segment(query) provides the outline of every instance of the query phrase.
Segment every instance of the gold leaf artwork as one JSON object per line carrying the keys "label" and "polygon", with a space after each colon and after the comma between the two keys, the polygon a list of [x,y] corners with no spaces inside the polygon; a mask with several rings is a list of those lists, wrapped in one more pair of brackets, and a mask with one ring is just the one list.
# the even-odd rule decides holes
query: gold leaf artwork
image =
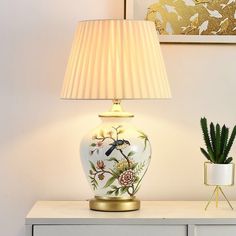
{"label": "gold leaf artwork", "polygon": [[159,34],[164,35],[236,35],[236,0],[160,0],[149,6],[147,10],[146,19],[154,22],[157,30]]}

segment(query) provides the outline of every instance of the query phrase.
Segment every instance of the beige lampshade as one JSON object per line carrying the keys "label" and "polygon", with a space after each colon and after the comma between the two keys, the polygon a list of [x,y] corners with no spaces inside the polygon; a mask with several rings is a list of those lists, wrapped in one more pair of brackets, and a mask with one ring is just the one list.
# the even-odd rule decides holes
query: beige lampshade
{"label": "beige lampshade", "polygon": [[74,39],[66,71],[62,90],[61,97],[65,99],[147,99],[170,98],[170,90],[156,30],[153,22],[145,21],[123,20],[96,20],[94,21],[84,21],[79,23]]}

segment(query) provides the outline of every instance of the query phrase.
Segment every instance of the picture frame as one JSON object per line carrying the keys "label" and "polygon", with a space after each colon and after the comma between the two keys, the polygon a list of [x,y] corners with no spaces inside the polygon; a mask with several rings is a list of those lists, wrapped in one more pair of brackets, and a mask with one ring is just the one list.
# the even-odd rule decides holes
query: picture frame
{"label": "picture frame", "polygon": [[[192,35],[180,34],[164,35],[160,35],[157,31],[159,39],[160,43],[200,43],[208,44],[206,43],[215,44],[236,44],[236,24],[235,27],[235,34],[225,35]],[[124,15],[126,19],[143,20],[146,18],[146,14],[142,13],[148,10],[147,9],[151,2],[154,3],[159,1],[157,0],[125,0],[125,6],[124,11],[125,9]],[[142,7],[145,5],[146,9],[138,9]],[[236,9],[236,1],[232,3],[234,3]],[[183,0],[176,0],[179,1],[185,1]],[[191,1],[195,1],[193,0],[188,0]],[[228,1],[232,1],[234,0],[230,0]]]}

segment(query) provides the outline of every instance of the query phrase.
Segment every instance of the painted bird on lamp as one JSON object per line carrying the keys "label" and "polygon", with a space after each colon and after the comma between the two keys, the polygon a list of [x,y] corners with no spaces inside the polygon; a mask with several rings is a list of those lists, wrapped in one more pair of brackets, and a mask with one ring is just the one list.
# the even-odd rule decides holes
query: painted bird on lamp
{"label": "painted bird on lamp", "polygon": [[116,149],[119,150],[121,150],[125,148],[130,145],[130,142],[128,140],[124,140],[125,139],[121,140],[115,140],[111,145],[110,143],[111,147],[106,151],[105,155],[108,156]]}

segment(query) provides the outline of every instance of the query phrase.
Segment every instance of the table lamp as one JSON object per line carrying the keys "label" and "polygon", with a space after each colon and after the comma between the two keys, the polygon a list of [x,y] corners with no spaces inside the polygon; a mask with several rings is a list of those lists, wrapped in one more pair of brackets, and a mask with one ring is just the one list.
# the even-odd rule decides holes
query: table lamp
{"label": "table lamp", "polygon": [[147,135],[138,128],[134,127],[130,121],[134,114],[123,111],[120,100],[127,99],[161,99],[170,97],[170,90],[159,43],[154,23],[146,21],[122,20],[92,20],[79,22],[75,35],[66,71],[61,95],[62,99],[92,99],[101,100],[108,99],[114,101],[110,111],[100,114],[102,123],[86,135],[81,142],[80,149],[81,160],[85,174],[96,197],[89,202],[90,209],[101,211],[132,211],[140,208],[140,202],[135,196],[140,187],[143,178],[147,170],[151,156],[151,146]]}

